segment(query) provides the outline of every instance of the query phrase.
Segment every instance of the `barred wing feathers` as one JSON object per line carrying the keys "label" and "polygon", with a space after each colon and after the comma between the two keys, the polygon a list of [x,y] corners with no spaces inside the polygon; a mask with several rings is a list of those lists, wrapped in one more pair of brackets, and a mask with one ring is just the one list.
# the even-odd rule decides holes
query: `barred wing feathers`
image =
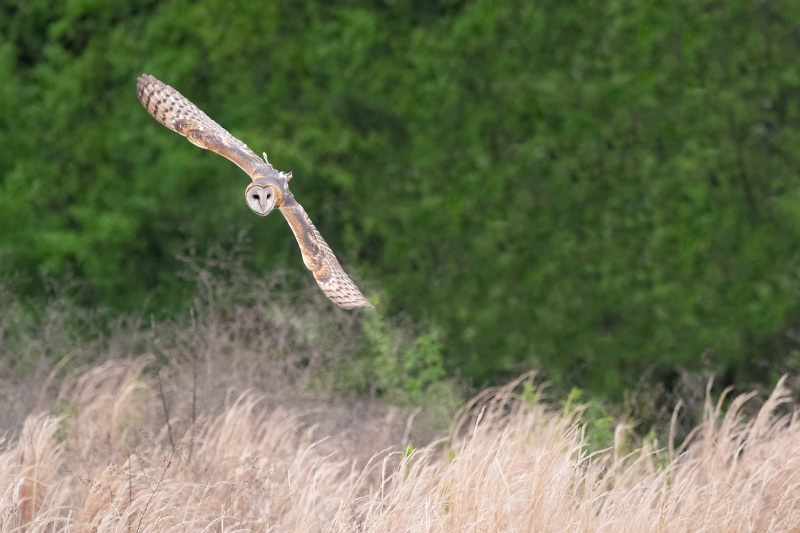
{"label": "barred wing feathers", "polygon": [[165,84],[150,75],[144,74],[138,78],[137,95],[140,102],[155,119],[172,130],[184,136],[195,145],[214,152],[232,161],[252,177],[256,167],[265,164],[248,146],[219,125],[171,86]]}
{"label": "barred wing feathers", "polygon": [[345,309],[372,307],[357,287],[343,270],[331,249],[321,236],[300,204],[295,202],[293,205],[281,207],[280,210],[291,227],[300,247],[304,263],[313,274],[319,286],[327,297],[338,306]]}

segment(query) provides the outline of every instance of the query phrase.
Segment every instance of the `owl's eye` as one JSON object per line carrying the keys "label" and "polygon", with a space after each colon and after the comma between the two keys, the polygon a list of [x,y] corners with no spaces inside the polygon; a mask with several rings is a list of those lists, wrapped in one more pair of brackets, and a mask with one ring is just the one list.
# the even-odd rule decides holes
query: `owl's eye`
{"label": "owl's eye", "polygon": [[[254,194],[253,197],[257,202],[260,198],[258,194]],[[266,197],[269,198],[269,195]]]}
{"label": "owl's eye", "polygon": [[[269,199],[271,198],[271,193],[267,193],[266,198]],[[258,198],[257,196],[256,198]]]}

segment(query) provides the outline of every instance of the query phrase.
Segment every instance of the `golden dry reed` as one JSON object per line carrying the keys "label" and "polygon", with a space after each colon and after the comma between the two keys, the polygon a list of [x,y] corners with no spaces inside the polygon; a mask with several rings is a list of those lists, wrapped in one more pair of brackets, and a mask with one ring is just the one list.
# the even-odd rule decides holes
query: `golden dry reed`
{"label": "golden dry reed", "polygon": [[448,434],[414,450],[407,448],[408,430],[396,432],[388,426],[407,426],[383,415],[365,414],[340,425],[325,422],[351,410],[334,406],[315,408],[284,403],[250,391],[229,395],[219,409],[198,410],[197,401],[177,377],[185,368],[168,373],[155,371],[154,356],[107,362],[66,378],[47,409],[30,416],[0,444],[0,530],[4,532],[104,531],[129,532],[170,531],[404,532],[431,531],[729,532],[800,531],[800,434],[784,383],[780,383],[766,403],[752,416],[743,416],[742,407],[751,396],[736,397],[724,411],[708,401],[704,421],[680,448],[666,450],[618,445],[589,454],[579,414],[566,415],[519,395],[519,382],[480,394],[457,415]]}

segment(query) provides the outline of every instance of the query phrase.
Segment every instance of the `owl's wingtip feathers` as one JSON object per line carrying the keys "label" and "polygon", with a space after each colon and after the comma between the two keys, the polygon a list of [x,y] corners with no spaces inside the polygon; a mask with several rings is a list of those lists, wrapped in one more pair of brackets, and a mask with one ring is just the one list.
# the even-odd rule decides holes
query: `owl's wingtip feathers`
{"label": "owl's wingtip feathers", "polygon": [[347,310],[363,308],[374,308],[374,306],[362,296],[359,300],[343,302],[339,302],[332,300],[336,305],[342,308]]}
{"label": "owl's wingtip feathers", "polygon": [[318,277],[319,273],[315,271],[315,277],[324,294],[337,306],[344,309],[371,308],[373,306],[363,295],[355,284],[344,272],[338,264],[338,260],[333,267],[334,257],[329,257],[328,269],[324,269],[326,279],[322,279]]}
{"label": "owl's wingtip feathers", "polygon": [[148,84],[153,84],[160,83],[154,76],[144,73],[142,73],[137,79],[137,91],[138,95],[142,94]]}

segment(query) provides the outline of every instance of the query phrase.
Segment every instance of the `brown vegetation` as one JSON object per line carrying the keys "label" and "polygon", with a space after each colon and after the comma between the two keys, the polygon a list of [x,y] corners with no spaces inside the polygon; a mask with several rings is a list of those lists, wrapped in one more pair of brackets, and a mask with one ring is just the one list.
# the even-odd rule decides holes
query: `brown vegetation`
{"label": "brown vegetation", "polygon": [[26,376],[0,382],[0,409],[7,434],[0,444],[0,531],[588,531],[797,531],[800,526],[800,432],[785,385],[781,383],[761,409],[742,409],[749,396],[706,404],[704,420],[680,447],[635,439],[619,424],[612,447],[597,449],[581,411],[557,409],[539,400],[526,379],[480,394],[452,419],[449,432],[436,425],[444,410],[432,400],[420,410],[390,406],[375,397],[342,395],[333,378],[335,363],[356,347],[352,315],[319,313],[317,309],[267,303],[267,298],[226,313],[198,305],[188,325],[121,326],[93,344],[73,345],[61,327],[50,327],[53,336],[30,336],[28,350],[61,351],[63,365],[34,364]]}
{"label": "brown vegetation", "polygon": [[449,436],[414,451],[403,450],[397,424],[374,413],[356,418],[336,406],[324,409],[325,418],[346,421],[333,433],[328,425],[309,424],[315,417],[306,410],[276,404],[262,395],[246,392],[231,400],[217,416],[200,411],[193,423],[186,419],[188,404],[166,419],[167,403],[157,376],[146,373],[152,358],[107,362],[67,382],[51,411],[29,416],[18,438],[5,441],[0,457],[0,530],[5,531],[244,531],[791,531],[800,526],[800,436],[794,416],[773,417],[774,410],[786,401],[786,390],[780,385],[753,420],[742,421],[738,408],[745,399],[739,397],[724,416],[709,404],[707,419],[686,447],[668,455],[645,446],[621,456],[622,445],[590,454],[585,449],[580,421],[519,398],[513,386],[479,395],[456,419]]}

